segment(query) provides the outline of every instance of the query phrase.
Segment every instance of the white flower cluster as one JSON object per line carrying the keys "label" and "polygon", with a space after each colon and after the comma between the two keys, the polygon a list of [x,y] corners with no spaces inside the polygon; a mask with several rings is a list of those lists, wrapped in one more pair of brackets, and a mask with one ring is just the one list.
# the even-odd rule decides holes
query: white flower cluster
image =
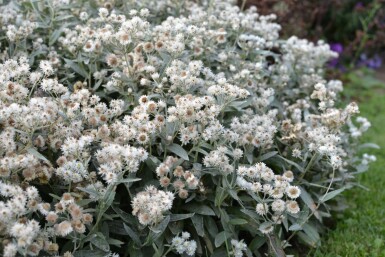
{"label": "white flower cluster", "polygon": [[190,237],[190,233],[187,232],[183,232],[182,231],[181,236],[177,236],[172,239],[172,247],[174,247],[177,253],[182,255],[184,253],[190,256],[194,256],[195,252],[197,248],[197,244],[196,241],[192,240],[188,240]]}
{"label": "white flower cluster", "polygon": [[[181,220],[180,225],[193,224],[200,236],[204,229],[205,240],[188,240],[191,236],[186,232],[174,238],[173,247],[179,254],[204,255],[199,246],[215,239],[205,227],[210,226],[235,233],[231,238],[237,238],[241,235],[255,235],[255,231],[225,221],[227,216],[238,216],[231,210],[236,202],[246,209],[256,209],[252,213],[259,221],[249,227],[269,235],[280,223],[284,229],[298,221],[300,210],[312,209],[314,217],[322,221],[310,201],[300,201],[301,190],[312,198],[346,186],[354,178],[355,170],[363,170],[375,157],[368,155],[357,156],[356,141],[371,125],[364,117],[352,118],[359,112],[356,104],[352,103],[341,109],[337,108],[342,85],[340,81],[323,79],[323,64],[337,55],[322,41],[315,43],[293,37],[286,40],[279,40],[280,26],[274,22],[275,15],[260,16],[255,7],[242,11],[233,0],[193,1],[155,0],[131,1],[97,1],[61,0],[34,2],[19,0],[0,7],[0,192],[3,199],[0,203],[0,231],[4,239],[4,256],[35,255],[42,251],[51,255],[58,254],[58,245],[52,242],[55,237],[61,237],[71,249],[64,256],[72,256],[79,248],[95,242],[82,240],[95,233],[101,241],[107,222],[122,222],[119,217],[137,217],[141,226],[132,229],[139,239],[172,212],[179,217],[188,217],[185,211],[199,205],[200,212],[207,214]],[[241,256],[248,251],[245,238],[231,241],[233,256]],[[170,221],[166,235],[157,238],[170,241],[169,232],[178,235]],[[128,203],[123,200],[131,201],[132,213],[124,213]],[[327,202],[318,207],[327,211]],[[103,235],[105,239],[114,239],[112,235]],[[312,199],[316,205],[320,201],[318,197]],[[138,246],[125,241],[130,248]],[[90,223],[97,217],[95,227]]]}
{"label": "white flower cluster", "polygon": [[34,219],[29,220],[25,218],[20,220],[18,218],[43,208],[44,204],[40,201],[40,197],[38,191],[35,187],[31,186],[24,190],[21,187],[0,182],[0,195],[8,200],[5,201],[0,201],[0,227],[8,233],[14,238],[16,243],[13,248],[17,249],[18,248],[26,249],[35,242],[35,240],[40,233],[40,224]]}
{"label": "white flower cluster", "polygon": [[[82,208],[74,203],[74,198],[68,193],[63,194],[62,198],[55,206],[55,210],[51,210],[51,205],[42,201],[37,188],[30,186],[23,190],[21,187],[0,182],[0,194],[7,201],[0,201],[0,225],[1,229],[10,235],[13,240],[5,247],[3,256],[15,256],[18,251],[27,255],[35,256],[42,250],[53,253],[58,252],[58,245],[50,240],[50,237],[55,235],[60,236],[65,236],[74,231],[83,235],[86,229],[85,225],[92,222],[92,215],[83,212]],[[26,218],[38,212],[45,217],[47,224],[44,228],[40,227],[39,222],[34,219]]]}
{"label": "white flower cluster", "polygon": [[[274,172],[263,163],[258,163],[252,167],[240,166],[236,171],[238,176],[236,180],[237,184],[241,189],[250,191],[260,196],[261,202],[256,205],[256,212],[262,216],[269,216],[274,223],[279,224],[281,223],[283,217],[282,215],[285,211],[290,214],[297,214],[300,210],[298,203],[294,200],[300,196],[301,191],[299,187],[290,185],[294,178],[292,171],[287,171],[282,175],[275,175]],[[264,231],[264,233],[268,233],[273,230],[268,231]]]}
{"label": "white flower cluster", "polygon": [[104,147],[96,152],[95,155],[100,165],[99,170],[99,174],[103,176],[103,177],[107,183],[117,182],[118,175],[127,171],[131,173],[137,172],[139,168],[139,163],[144,160],[148,158],[148,153],[142,148],[137,148],[127,145],[109,144]]}
{"label": "white flower cluster", "polygon": [[88,173],[84,166],[81,162],[75,161],[69,161],[64,164],[64,165],[55,170],[57,176],[64,180],[67,184],[72,182],[74,183],[78,183],[88,178]]}
{"label": "white flower cluster", "polygon": [[159,178],[159,182],[162,187],[167,188],[170,184],[172,187],[176,194],[177,193],[180,198],[184,199],[188,198],[189,190],[194,191],[197,187],[199,183],[199,178],[190,171],[185,169],[181,166],[176,164],[181,161],[177,158],[170,156],[168,156],[165,161],[159,165],[156,169],[156,173]]}
{"label": "white flower cluster", "polygon": [[133,209],[132,214],[138,217],[139,221],[142,225],[153,225],[160,222],[164,218],[163,214],[171,209],[173,204],[174,196],[171,192],[168,192],[156,189],[154,186],[148,186],[144,191],[140,192],[133,198],[132,203],[132,207]]}
{"label": "white flower cluster", "polygon": [[231,244],[233,248],[233,252],[232,252],[234,257],[241,257],[243,256],[243,252],[247,250],[247,245],[242,241],[243,240],[239,241],[232,239],[231,242]]}

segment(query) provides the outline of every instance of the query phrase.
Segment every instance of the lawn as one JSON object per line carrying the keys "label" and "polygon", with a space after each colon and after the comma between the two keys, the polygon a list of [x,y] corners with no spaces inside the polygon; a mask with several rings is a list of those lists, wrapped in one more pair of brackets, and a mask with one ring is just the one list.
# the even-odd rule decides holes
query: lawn
{"label": "lawn", "polygon": [[360,183],[369,189],[369,191],[357,188],[349,191],[345,193],[350,208],[345,211],[338,219],[337,225],[325,236],[320,249],[311,251],[308,256],[325,257],[342,257],[381,256],[385,256],[385,181],[385,91],[385,86],[367,87],[355,87],[347,85],[346,93],[346,98],[352,98],[359,102],[361,115],[368,118],[371,122],[372,126],[362,139],[363,142],[374,142],[379,145],[381,149],[372,149],[369,153],[377,155],[377,161],[371,164],[369,171],[359,176],[358,179]]}

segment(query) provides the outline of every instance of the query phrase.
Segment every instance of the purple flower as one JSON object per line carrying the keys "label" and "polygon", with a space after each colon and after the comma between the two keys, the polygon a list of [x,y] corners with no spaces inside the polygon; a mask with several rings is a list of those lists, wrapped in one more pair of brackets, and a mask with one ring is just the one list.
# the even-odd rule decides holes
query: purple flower
{"label": "purple flower", "polygon": [[344,48],[342,44],[340,43],[331,43],[330,45],[330,49],[333,51],[339,53],[337,54],[341,54],[343,52]]}
{"label": "purple flower", "polygon": [[356,10],[360,10],[364,8],[364,6],[363,2],[360,2],[356,3],[356,4],[354,8]]}
{"label": "purple flower", "polygon": [[[330,43],[329,45],[331,50],[339,54],[339,55],[343,52],[344,48],[342,44],[340,43]],[[331,67],[335,67],[339,66],[339,59],[338,57],[331,60],[330,59],[329,66]]]}
{"label": "purple flower", "polygon": [[360,55],[360,59],[357,65],[358,66],[365,66],[372,69],[377,69],[381,67],[382,65],[382,58],[378,55],[373,56],[375,57],[370,58],[369,59],[365,53],[364,53]]}

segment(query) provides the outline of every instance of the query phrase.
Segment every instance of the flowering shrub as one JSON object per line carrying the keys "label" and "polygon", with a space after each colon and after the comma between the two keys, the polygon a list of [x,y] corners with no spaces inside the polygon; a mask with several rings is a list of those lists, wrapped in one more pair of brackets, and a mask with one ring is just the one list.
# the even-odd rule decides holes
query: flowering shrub
{"label": "flowering shrub", "polygon": [[385,0],[367,0],[363,1],[349,0],[313,1],[273,0],[239,0],[239,5],[244,4],[246,8],[251,5],[255,5],[261,14],[270,14],[272,11],[277,14],[278,22],[282,25],[283,29],[281,32],[285,38],[294,35],[313,40],[324,39],[331,43],[330,48],[339,54],[339,57],[334,59],[329,63],[332,68],[336,68],[343,72],[349,71],[353,69],[365,67],[373,69],[377,69],[381,67],[383,62],[385,51],[384,45],[385,33]]}
{"label": "flowering shrub", "polygon": [[364,117],[352,118],[360,111],[354,102],[343,108],[337,108],[342,84],[338,81],[324,81],[323,65],[336,55],[324,42],[313,43],[293,37],[287,40],[279,40],[280,26],[273,22],[275,15],[259,16],[254,7],[242,12],[232,1],[86,1],[52,0],[20,1],[1,6],[0,123],[1,127],[0,164],[0,232],[3,239],[2,252],[4,257],[45,255],[76,256],[257,256],[268,252],[282,257],[293,236],[312,246],[317,246],[324,218],[330,217],[330,211],[340,208],[336,195],[356,184],[353,176],[365,170],[374,157],[369,155],[359,156],[357,140],[371,125]]}

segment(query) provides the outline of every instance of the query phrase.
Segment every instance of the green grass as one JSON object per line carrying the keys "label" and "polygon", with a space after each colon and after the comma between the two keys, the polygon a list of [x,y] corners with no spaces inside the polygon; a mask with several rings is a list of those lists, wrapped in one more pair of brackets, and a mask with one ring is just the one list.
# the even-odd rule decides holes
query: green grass
{"label": "green grass", "polygon": [[324,257],[359,257],[363,256],[378,257],[385,256],[385,88],[359,88],[353,87],[357,89],[348,88],[346,95],[359,102],[361,115],[368,118],[373,125],[363,137],[363,142],[371,142],[375,143],[381,147],[381,149],[372,149],[368,152],[376,155],[377,161],[371,164],[369,171],[359,176],[358,180],[361,184],[370,189],[369,191],[359,188],[355,188],[345,193],[349,207],[338,218],[336,227],[323,236],[322,246],[318,249],[311,251],[307,256]]}

